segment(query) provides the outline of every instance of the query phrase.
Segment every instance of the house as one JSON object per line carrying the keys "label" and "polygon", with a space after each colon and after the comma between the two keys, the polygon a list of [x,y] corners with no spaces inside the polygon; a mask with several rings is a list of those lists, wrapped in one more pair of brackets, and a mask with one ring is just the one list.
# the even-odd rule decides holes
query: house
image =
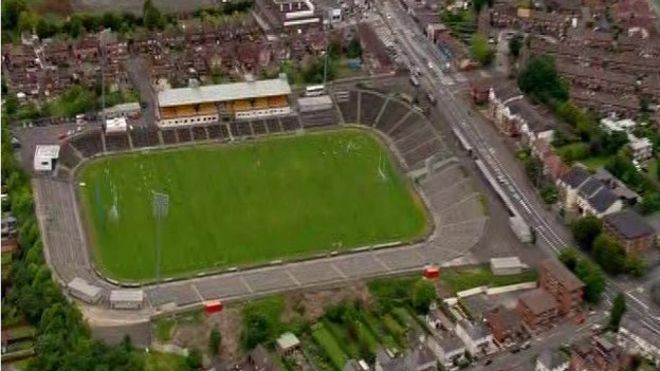
{"label": "house", "polygon": [[618,346],[614,343],[612,338],[604,336],[595,336],[584,340],[574,345],[571,349],[570,362],[570,369],[580,371],[584,370],[615,371],[621,370],[625,368],[627,358]]}
{"label": "house", "polygon": [[85,62],[96,62],[99,55],[99,42],[98,38],[90,36],[82,39],[73,44],[73,53],[75,57],[78,61]]}
{"label": "house", "polygon": [[593,215],[600,218],[605,215],[620,211],[623,207],[623,202],[614,192],[597,179],[591,176],[586,169],[579,166],[574,166],[561,178],[557,180],[557,185],[559,189],[564,210],[568,212],[575,213],[581,216],[589,215]]}
{"label": "house", "polygon": [[462,340],[456,336],[451,335],[438,338],[434,337],[428,337],[427,344],[433,352],[440,363],[447,369],[451,368],[461,360],[465,353],[466,349]]}
{"label": "house", "polygon": [[660,366],[660,335],[646,327],[640,322],[628,316],[624,316],[620,324],[617,336],[617,344],[621,347],[625,349],[630,353],[639,354],[646,358],[653,360],[656,366]]}
{"label": "house", "polygon": [[487,80],[479,80],[475,81],[470,81],[470,94],[474,103],[479,104],[487,103],[489,100],[489,95],[492,85],[491,81]]}
{"label": "house", "polygon": [[425,371],[436,370],[437,361],[438,361],[434,353],[426,344],[420,342],[414,346],[413,349],[409,349],[406,353],[405,358],[405,369],[412,371]]}
{"label": "house", "polygon": [[486,314],[490,311],[495,308],[495,303],[489,299],[487,295],[483,294],[472,295],[463,297],[458,300],[460,305],[468,315],[471,319],[480,321],[484,319]]}
{"label": "house", "polygon": [[426,317],[426,322],[429,328],[433,330],[444,330],[448,331],[454,328],[453,322],[438,308],[430,310]]}
{"label": "house", "polygon": [[402,356],[398,355],[387,349],[379,348],[376,352],[375,358],[374,369],[376,371],[407,371],[405,368],[405,360]]}
{"label": "house", "polygon": [[542,288],[538,288],[521,295],[518,299],[517,311],[529,329],[533,331],[549,326],[558,318],[558,306],[555,298]]}
{"label": "house", "polygon": [[565,371],[569,369],[569,358],[563,353],[556,350],[544,349],[537,358],[536,362],[535,371]]}
{"label": "house", "polygon": [[483,355],[487,355],[494,352],[496,348],[493,342],[493,335],[484,322],[473,322],[463,319],[456,324],[455,331],[456,335],[462,340],[466,348],[473,356],[478,357]]}
{"label": "house", "polygon": [[636,254],[645,252],[654,244],[655,238],[655,231],[644,219],[635,212],[630,210],[625,210],[620,212],[608,215],[603,218],[603,232],[617,241],[625,250],[627,254],[635,253]]}
{"label": "house", "polygon": [[539,267],[539,287],[545,290],[549,293],[557,300],[559,312],[561,315],[578,312],[583,299],[583,292],[584,284],[569,270],[561,263],[558,260],[550,258],[543,261]]}
{"label": "house", "polygon": [[290,332],[286,332],[276,339],[276,343],[278,352],[282,355],[290,354],[300,347],[300,342],[298,338],[294,334]]}
{"label": "house", "polygon": [[486,315],[487,323],[491,330],[495,339],[499,344],[503,344],[520,340],[528,337],[529,336],[525,328],[521,317],[518,312],[500,305],[491,311]]}
{"label": "house", "polygon": [[596,179],[602,183],[606,186],[626,205],[631,206],[641,201],[642,197],[638,194],[629,188],[621,181],[604,168],[601,168],[592,176]]}

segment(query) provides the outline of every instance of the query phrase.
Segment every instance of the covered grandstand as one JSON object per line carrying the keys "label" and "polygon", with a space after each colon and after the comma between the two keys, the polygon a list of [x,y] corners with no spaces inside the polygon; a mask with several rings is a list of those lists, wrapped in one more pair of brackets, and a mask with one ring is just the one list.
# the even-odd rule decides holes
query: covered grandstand
{"label": "covered grandstand", "polygon": [[289,95],[292,93],[285,74],[276,79],[262,80],[257,81],[250,79],[244,82],[171,89],[159,92],[157,96],[158,108],[156,112],[158,126],[163,127],[185,126],[212,123],[220,121],[224,118],[231,120],[241,120],[286,115],[290,114]]}

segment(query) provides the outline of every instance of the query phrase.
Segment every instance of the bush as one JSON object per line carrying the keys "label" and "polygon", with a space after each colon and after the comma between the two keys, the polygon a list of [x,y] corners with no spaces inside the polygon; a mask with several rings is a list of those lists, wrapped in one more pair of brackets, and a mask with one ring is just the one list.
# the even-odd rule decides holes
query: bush
{"label": "bush", "polygon": [[492,61],[495,54],[488,43],[488,38],[484,34],[478,33],[472,36],[470,47],[470,52],[472,57],[482,65],[485,66],[489,65]]}
{"label": "bush", "polygon": [[209,349],[212,355],[218,355],[220,351],[220,348],[222,340],[222,336],[218,328],[214,327],[211,331],[209,337]]}
{"label": "bush", "polygon": [[542,103],[565,102],[568,98],[568,87],[565,81],[561,80],[556,70],[554,59],[548,56],[539,56],[537,57],[532,57],[518,78],[518,84],[521,90],[526,93],[531,95]]}
{"label": "bush", "polygon": [[616,275],[625,271],[626,254],[623,248],[613,239],[603,234],[602,234],[594,240],[593,247],[593,256],[595,261],[608,273]]}
{"label": "bush", "polygon": [[602,221],[594,216],[587,216],[576,220],[570,225],[571,231],[576,241],[581,248],[590,251],[595,240],[601,232],[602,228]]}
{"label": "bush", "polygon": [[422,314],[427,314],[429,310],[430,305],[437,299],[437,295],[436,290],[434,284],[430,281],[424,279],[420,279],[419,281],[414,284],[412,295],[412,304],[417,313]]}

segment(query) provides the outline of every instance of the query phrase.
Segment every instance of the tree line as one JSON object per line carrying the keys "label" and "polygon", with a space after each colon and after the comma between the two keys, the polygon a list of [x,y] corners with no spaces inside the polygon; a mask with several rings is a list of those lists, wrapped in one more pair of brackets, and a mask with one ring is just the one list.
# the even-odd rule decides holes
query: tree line
{"label": "tree line", "polygon": [[22,316],[38,329],[35,345],[36,356],[29,362],[27,369],[43,371],[54,370],[141,370],[145,368],[144,357],[134,349],[129,338],[125,338],[119,346],[108,346],[91,338],[89,329],[84,322],[80,310],[66,299],[52,277],[43,255],[43,246],[37,222],[29,176],[23,171],[11,148],[9,131],[3,121],[2,134],[2,182],[6,185],[10,200],[10,208],[18,223],[18,242],[21,248],[18,257],[13,260],[7,286],[7,292],[3,303],[2,318],[3,322],[15,316]]}

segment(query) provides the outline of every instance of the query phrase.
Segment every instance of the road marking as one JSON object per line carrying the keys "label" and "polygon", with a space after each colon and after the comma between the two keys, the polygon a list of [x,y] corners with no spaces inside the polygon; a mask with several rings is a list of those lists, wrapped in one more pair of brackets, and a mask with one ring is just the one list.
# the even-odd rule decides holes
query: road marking
{"label": "road marking", "polygon": [[240,278],[239,279],[243,285],[247,288],[250,293],[254,293],[254,291],[250,286],[242,275],[238,277]]}

